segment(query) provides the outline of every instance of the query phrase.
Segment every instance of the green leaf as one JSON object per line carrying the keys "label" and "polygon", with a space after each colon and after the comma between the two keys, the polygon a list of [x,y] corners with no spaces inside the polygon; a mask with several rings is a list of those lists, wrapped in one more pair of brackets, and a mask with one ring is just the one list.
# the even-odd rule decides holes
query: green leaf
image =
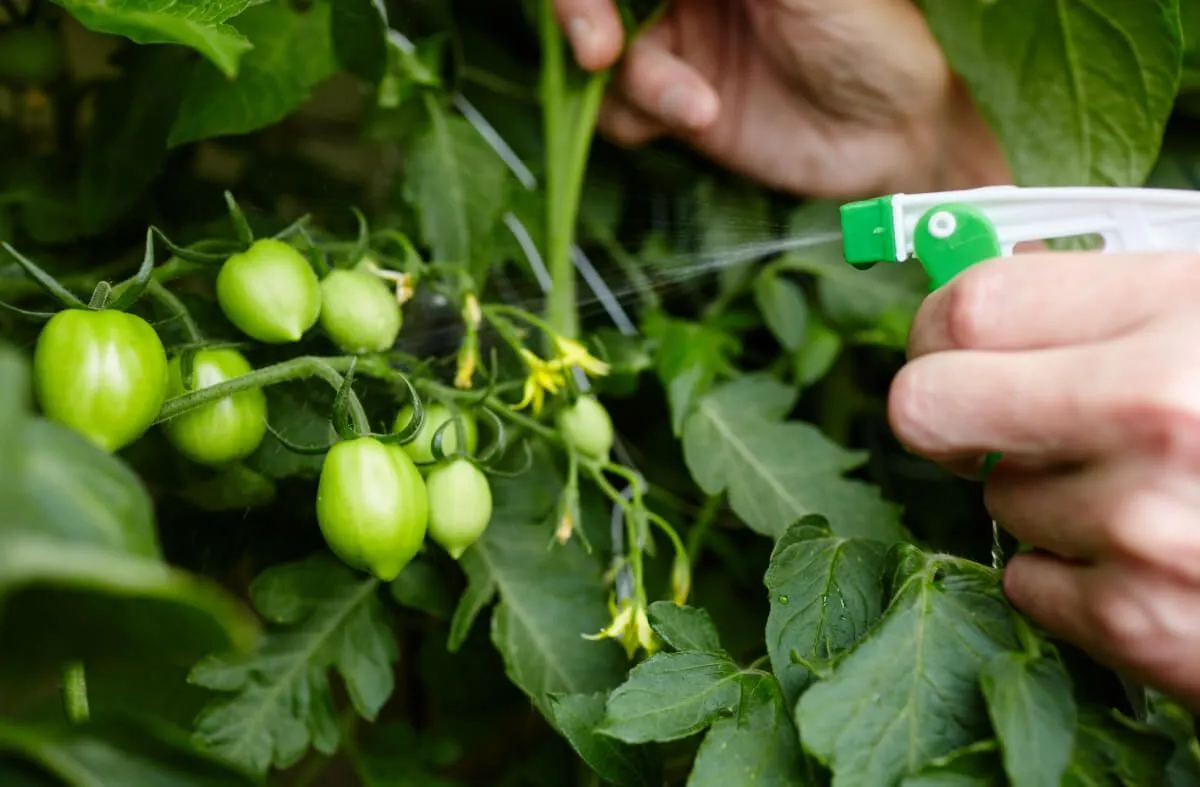
{"label": "green leaf", "polygon": [[454,601],[445,579],[427,559],[418,554],[389,585],[390,593],[397,603],[442,619],[450,619],[454,609]]}
{"label": "green leaf", "polygon": [[803,291],[798,285],[773,271],[758,275],[754,283],[754,294],[756,303],[768,327],[784,349],[794,352],[804,346],[809,318],[807,301]]}
{"label": "green leaf", "polygon": [[252,582],[251,593],[256,609],[273,625],[259,650],[245,657],[211,656],[195,666],[188,681],[224,694],[210,702],[196,720],[196,738],[211,751],[252,773],[263,774],[271,767],[286,768],[298,762],[310,746],[327,755],[335,751],[340,737],[327,675],[329,669],[336,669],[359,716],[372,721],[394,690],[393,664],[399,656],[394,634],[377,592],[381,583],[353,571],[321,552],[303,561],[269,568]]}
{"label": "green leaf", "polygon": [[[955,71],[963,76],[979,109],[996,133],[1019,185],[1072,186],[1093,185],[1140,186],[1155,160],[1180,80],[1182,46],[1178,0],[1097,0],[1079,4],[1064,0],[1012,0],[965,3],[955,0],[921,0],[931,26]],[[1098,53],[1103,53],[1103,68],[1097,68]]]}
{"label": "green leaf", "polygon": [[649,605],[647,612],[650,623],[656,634],[673,649],[677,651],[697,651],[718,654],[724,654],[716,628],[708,612],[704,609],[677,605],[672,602],[658,601]]}
{"label": "green leaf", "polygon": [[[862,272],[846,264],[839,244],[821,244],[787,252],[778,263],[779,269],[805,272],[816,276],[816,297],[822,313],[834,326],[851,331],[881,331],[875,342],[902,348],[905,344],[910,323],[928,290],[928,277],[916,261],[900,264],[879,265]],[[793,212],[789,220],[788,234],[794,237],[825,233],[840,229],[839,203],[830,201],[812,201]]]}
{"label": "green leaf", "polygon": [[246,10],[256,0],[193,0],[183,3],[172,0],[53,0],[73,15],[82,25],[96,32],[124,36],[139,44],[180,44],[198,51],[228,78],[236,77],[239,67],[239,60],[252,46],[251,42],[225,22]]}
{"label": "green leaf", "polygon": [[708,495],[727,492],[733,510],[752,530],[778,539],[795,520],[815,512],[827,518],[839,536],[871,538],[889,543],[904,538],[899,507],[883,499],[876,487],[843,478],[843,474],[860,466],[867,459],[864,453],[845,450],[823,436],[817,428],[804,422],[781,420],[792,407],[794,392],[787,386],[765,375],[752,375],[724,384],[702,399],[682,430],[684,458],[695,480]]}
{"label": "green leaf", "polygon": [[695,410],[698,403],[722,377],[732,376],[736,373],[730,358],[740,352],[740,344],[736,338],[716,327],[701,323],[672,319],[656,311],[648,317],[642,327],[655,344],[653,354],[656,371],[667,392],[673,432],[677,437],[682,434],[686,420]]}
{"label": "green leaf", "polygon": [[468,266],[478,281],[482,281],[509,198],[512,178],[505,164],[467,120],[447,113],[433,97],[426,93],[427,121],[408,148],[402,190],[403,198],[416,210],[425,244],[432,252],[432,260]]}
{"label": "green leaf", "polygon": [[880,617],[883,604],[882,573],[888,546],[878,541],[836,537],[823,517],[807,516],[791,526],[776,544],[764,580],[770,596],[770,608],[766,628],[766,640],[773,671],[780,682],[789,707],[794,707],[799,696],[814,678],[812,667],[831,661],[859,642]]}
{"label": "green leaf", "polygon": [[1077,709],[1073,696],[1070,676],[1059,662],[1022,653],[1002,653],[988,662],[981,673],[981,686],[1002,752],[1005,770],[1013,787],[1057,787],[1071,758]]}
{"label": "green leaf", "polygon": [[[264,391],[267,397],[269,417],[272,427],[290,443],[308,446],[327,445],[338,436],[330,420],[333,398],[328,386],[298,382],[269,386]],[[259,448],[247,460],[247,464],[270,478],[279,479],[298,477],[315,479],[319,474],[324,458],[322,454],[306,455],[291,452],[269,431]]]}
{"label": "green leaf", "polygon": [[491,637],[502,658],[509,677],[549,719],[548,695],[592,693],[614,687],[625,674],[626,664],[619,647],[611,641],[590,641],[583,638],[601,630],[610,620],[600,566],[574,539],[562,546],[552,542],[558,489],[553,469],[543,459],[522,476],[493,480],[494,513],[485,534],[459,559],[469,581],[452,623],[451,650],[464,641],[473,619],[496,595],[500,596],[491,620]]}
{"label": "green leaf", "polygon": [[185,663],[213,650],[246,651],[254,645],[257,633],[255,622],[238,602],[216,586],[163,564],[157,560],[30,534],[14,534],[0,538],[0,603],[3,611],[0,640],[22,643],[20,648],[6,648],[2,658],[18,670],[54,669],[66,660]]}
{"label": "green leaf", "polygon": [[1063,787],[1091,787],[1098,784],[1147,785],[1162,784],[1173,747],[1171,739],[1145,725],[1138,724],[1113,711],[1103,710],[1090,706],[1079,709],[1074,754],[1061,783]]}
{"label": "green leaf", "polygon": [[687,737],[703,730],[719,717],[732,715],[737,711],[742,689],[741,678],[743,673],[727,655],[690,651],[672,653],[657,653],[634,668],[629,674],[628,680],[613,691],[608,700],[605,721],[600,732],[628,743],[667,742]]}
{"label": "green leaf", "polygon": [[119,79],[102,85],[97,92],[95,117],[84,147],[79,188],[80,220],[89,235],[102,232],[132,209],[159,175],[167,155],[167,141],[182,99],[180,87],[190,64],[183,51],[172,48],[150,48],[132,50]]}
{"label": "green leaf", "polygon": [[332,6],[331,26],[333,50],[337,59],[345,69],[372,83],[378,83],[382,78],[388,62],[387,23],[386,9],[381,0],[336,0]]}
{"label": "green leaf", "polygon": [[762,787],[801,787],[810,783],[801,772],[802,754],[795,731],[778,685],[770,675],[745,675],[742,681],[742,693],[736,716],[717,719],[699,747],[686,787],[730,787],[734,785],[758,785]]}
{"label": "green leaf", "polygon": [[1007,787],[1008,783],[1003,774],[1003,767],[997,754],[995,741],[986,741],[959,750],[945,757],[934,760],[917,774],[903,779],[899,787]]}
{"label": "green leaf", "polygon": [[843,347],[843,342],[840,336],[832,330],[814,313],[810,311],[805,342],[802,348],[793,355],[795,375],[797,380],[802,387],[808,387],[820,381],[829,371],[840,355]]}
{"label": "green leaf", "polygon": [[236,26],[254,44],[254,49],[245,55],[235,80],[204,64],[198,64],[186,86],[183,102],[169,138],[172,147],[207,138],[248,133],[279,122],[308,99],[312,89],[336,71],[330,36],[330,8],[328,0],[319,0],[304,11],[298,11],[282,0],[272,0],[248,10],[237,19]]}
{"label": "green leaf", "polygon": [[[6,720],[0,723],[0,751],[9,752],[37,765],[72,787],[96,785],[125,785],[146,787],[233,787],[254,785],[253,780],[190,748],[186,742],[152,729],[107,721],[103,727],[93,726],[75,727],[25,724],[18,725]],[[0,776],[7,787],[21,787],[25,782],[11,782],[0,765]]]}
{"label": "green leaf", "polygon": [[947,556],[927,555],[907,544],[894,547],[896,569],[893,581],[896,596],[875,630],[838,664],[832,676],[808,689],[800,699],[796,711],[797,725],[803,745],[833,772],[833,787],[869,784],[890,784],[904,776],[914,774],[929,763],[985,736],[990,726],[978,684],[982,668],[998,653],[1018,649],[1010,609],[999,586],[998,574],[977,564]]}
{"label": "green leaf", "polygon": [[554,723],[583,760],[602,778],[618,787],[655,787],[661,783],[661,764],[649,749],[633,746],[597,732],[604,719],[607,695],[603,691],[591,694],[551,695],[549,701]]}

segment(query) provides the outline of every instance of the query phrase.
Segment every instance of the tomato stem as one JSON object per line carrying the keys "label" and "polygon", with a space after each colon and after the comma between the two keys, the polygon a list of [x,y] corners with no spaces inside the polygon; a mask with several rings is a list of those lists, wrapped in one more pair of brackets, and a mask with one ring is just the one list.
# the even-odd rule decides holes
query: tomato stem
{"label": "tomato stem", "polygon": [[199,343],[203,341],[203,336],[197,324],[186,307],[178,297],[156,279],[151,279],[147,284],[146,292],[160,302],[174,318],[178,320],[186,335],[189,343]]}
{"label": "tomato stem", "polygon": [[[162,423],[178,416],[236,393],[254,388],[262,388],[279,383],[314,377],[318,377],[328,383],[337,391],[342,387],[344,377],[339,371],[349,368],[352,359],[348,357],[329,359],[312,356],[304,356],[262,368],[230,380],[173,397],[165,402],[154,424]],[[347,396],[348,414],[356,430],[362,434],[370,434],[369,421],[357,395],[351,390]]]}
{"label": "tomato stem", "polygon": [[83,663],[79,661],[71,661],[65,667],[63,673],[63,695],[66,714],[70,722],[77,724],[85,723],[89,718],[90,712],[85,671]]}

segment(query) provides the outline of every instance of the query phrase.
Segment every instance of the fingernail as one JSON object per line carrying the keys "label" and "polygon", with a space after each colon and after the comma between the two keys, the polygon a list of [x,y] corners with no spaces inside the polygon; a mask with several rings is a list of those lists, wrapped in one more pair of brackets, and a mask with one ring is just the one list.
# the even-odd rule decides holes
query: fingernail
{"label": "fingernail", "polygon": [[712,112],[710,97],[702,91],[692,90],[681,83],[669,87],[664,91],[660,100],[660,108],[664,121],[673,126],[694,129],[701,127],[708,123]]}
{"label": "fingernail", "polygon": [[589,20],[583,17],[574,17],[567,24],[567,34],[578,57],[590,48],[594,29]]}

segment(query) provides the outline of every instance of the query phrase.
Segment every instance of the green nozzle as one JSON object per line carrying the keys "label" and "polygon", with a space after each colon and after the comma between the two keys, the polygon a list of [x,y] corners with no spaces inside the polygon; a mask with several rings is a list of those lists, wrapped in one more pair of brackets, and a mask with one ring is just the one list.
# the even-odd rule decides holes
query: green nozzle
{"label": "green nozzle", "polygon": [[897,256],[893,225],[892,199],[890,195],[869,200],[848,203],[842,206],[840,210],[843,237],[844,257],[849,264],[857,268],[868,268],[879,262],[897,262]]}

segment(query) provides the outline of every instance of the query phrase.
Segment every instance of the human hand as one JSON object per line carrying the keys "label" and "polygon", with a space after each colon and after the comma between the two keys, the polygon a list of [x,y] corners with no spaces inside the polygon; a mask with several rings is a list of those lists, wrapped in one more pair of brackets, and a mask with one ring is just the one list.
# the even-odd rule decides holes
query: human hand
{"label": "human hand", "polygon": [[[600,130],[620,144],[638,145],[666,135],[682,139],[718,163],[777,189],[818,197],[848,198],[904,191],[938,190],[1008,183],[1010,178],[999,147],[956,79],[913,0],[674,0],[665,17],[633,42],[614,75],[614,83],[600,114]],[[611,0],[554,0],[557,15],[582,67],[594,70],[612,65],[623,52],[624,31]]]}
{"label": "human hand", "polygon": [[1005,568],[1004,587],[1013,604],[1046,628],[1124,674],[1200,709],[1200,308],[1200,255],[1158,254],[1032,253],[990,261],[970,268],[927,298],[914,321],[909,347],[910,361],[898,374],[890,394],[889,413],[894,431],[903,444],[966,475],[979,466],[977,457],[996,450],[1005,456],[986,479],[985,502],[998,523],[1020,540],[1042,551],[1016,555]]}

